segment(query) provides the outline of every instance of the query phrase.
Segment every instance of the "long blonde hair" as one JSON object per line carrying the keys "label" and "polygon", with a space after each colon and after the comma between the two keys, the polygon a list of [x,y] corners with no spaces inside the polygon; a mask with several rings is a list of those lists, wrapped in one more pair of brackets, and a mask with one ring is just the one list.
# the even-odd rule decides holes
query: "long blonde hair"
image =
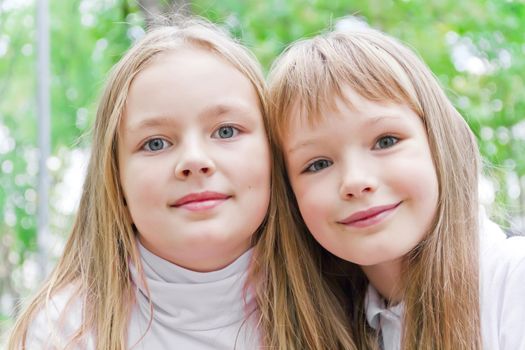
{"label": "long blonde hair", "polygon": [[[192,46],[206,49],[228,61],[251,81],[259,97],[262,111],[266,111],[266,92],[264,78],[257,60],[250,52],[213,24],[201,19],[184,19],[176,17],[168,20],[150,31],[135,45],[131,48],[113,68],[110,74],[100,101],[93,130],[93,146],[77,216],[61,257],[53,271],[42,287],[18,318],[12,330],[8,345],[9,349],[25,348],[27,334],[32,322],[41,310],[46,310],[52,297],[68,286],[76,286],[71,299],[81,298],[83,306],[82,323],[66,347],[74,347],[90,335],[94,336],[95,349],[126,349],[127,328],[134,295],[129,269],[131,263],[141,271],[141,261],[137,250],[131,218],[124,201],[120,183],[117,150],[118,127],[122,117],[130,85],[136,75],[158,54],[185,46]],[[273,227],[266,220],[254,239]]]}
{"label": "long blonde hair", "polygon": [[[120,350],[126,348],[127,328],[134,295],[129,269],[130,263],[142,271],[140,256],[137,249],[130,215],[124,203],[119,179],[117,151],[117,132],[132,80],[155,55],[187,45],[206,49],[227,60],[250,80],[259,96],[265,126],[268,131],[266,86],[258,63],[251,53],[214,25],[204,20],[173,18],[147,33],[144,38],[128,51],[112,70],[100,101],[93,132],[93,148],[78,213],[71,233],[59,262],[50,276],[16,321],[9,340],[8,349],[25,348],[26,337],[33,321],[57,293],[71,285],[75,288],[69,304],[80,297],[84,308],[80,327],[65,347],[74,348],[93,335],[95,349]],[[278,169],[282,165],[281,156],[272,159],[272,194],[267,215],[258,232],[253,236],[254,252],[247,288],[254,293],[258,306],[259,322],[262,346],[273,349],[290,350],[314,349],[319,350],[349,349],[349,341],[343,315],[334,302],[325,302],[331,290],[325,287],[315,264],[309,260],[299,271],[285,259],[284,249],[301,250],[301,243],[282,246],[280,237],[290,235],[288,231],[294,229],[277,208],[285,208],[289,194]],[[310,280],[316,285],[310,289],[317,291],[312,298],[305,298],[310,291],[302,287]],[[270,148],[275,152],[274,140],[269,136]]]}
{"label": "long blonde hair", "polygon": [[[432,225],[424,240],[407,255],[403,299],[405,304],[402,349],[481,349],[478,271],[478,160],[479,156],[475,139],[467,124],[448,99],[436,79],[426,65],[410,50],[396,40],[370,28],[357,31],[334,31],[292,44],[274,63],[269,76],[270,132],[275,134],[282,153],[281,141],[287,135],[291,121],[300,117],[305,122],[314,124],[323,118],[323,112],[335,107],[336,98],[344,99],[343,87],[349,87],[366,99],[381,102],[387,101],[408,105],[422,120],[425,126],[439,184],[439,195],[437,212]],[[341,290],[341,283],[336,285],[335,294],[351,293],[343,306],[347,311],[351,334],[359,349],[377,348],[377,338],[365,319],[364,299],[368,282],[363,272],[338,261],[343,272],[346,268],[347,290]],[[303,228],[298,237],[282,237],[286,240],[304,241],[311,245],[312,238],[298,215],[297,203],[293,197],[289,204],[296,226]],[[309,257],[293,250],[285,250],[287,262],[299,268]],[[324,281],[334,280],[334,275],[325,273]]]}
{"label": "long blonde hair", "polygon": [[[288,204],[294,197],[283,176],[284,161],[274,139],[270,136],[273,155],[272,195],[279,212],[270,210],[269,214],[273,221],[275,229],[266,231],[255,248],[253,265],[251,273],[254,284],[259,307],[262,344],[264,348],[280,350],[327,350],[358,349],[352,340],[346,320],[345,310],[339,306],[345,303],[345,298],[330,286],[339,282],[336,275],[333,280],[325,281],[322,274],[325,269],[332,271],[332,260],[314,240],[304,240],[302,234],[307,228],[294,224],[300,221],[298,211]],[[340,269],[336,266],[335,273],[340,273]],[[290,221],[290,217],[296,218]]]}

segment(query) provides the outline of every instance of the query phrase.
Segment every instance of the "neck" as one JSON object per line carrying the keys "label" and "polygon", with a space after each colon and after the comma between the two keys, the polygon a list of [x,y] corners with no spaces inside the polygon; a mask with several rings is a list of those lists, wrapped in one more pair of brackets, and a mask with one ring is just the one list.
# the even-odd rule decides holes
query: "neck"
{"label": "neck", "polygon": [[160,249],[154,244],[152,244],[139,234],[138,238],[143,247],[155,255],[163,259],[181,267],[196,272],[212,272],[220,270],[228,266],[243,254],[250,249],[251,243],[251,237],[238,243],[237,245],[233,245],[228,242],[225,244],[217,244],[206,247],[205,244],[198,244],[194,247],[189,247],[183,250],[181,249],[175,252],[164,249]]}
{"label": "neck", "polygon": [[402,281],[402,271],[403,263],[401,258],[395,260],[369,266],[360,266],[374,288],[378,291],[381,296],[387,300],[388,304],[395,305],[401,302],[403,294]]}

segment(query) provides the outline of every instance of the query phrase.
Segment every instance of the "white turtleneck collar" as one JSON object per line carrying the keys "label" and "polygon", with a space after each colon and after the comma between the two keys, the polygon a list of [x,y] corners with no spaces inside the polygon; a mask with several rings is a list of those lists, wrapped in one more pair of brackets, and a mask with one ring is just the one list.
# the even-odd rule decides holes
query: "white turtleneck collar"
{"label": "white turtleneck collar", "polygon": [[[251,261],[252,249],[246,252],[225,268],[217,271],[204,273],[188,270],[163,259],[150,252],[137,241],[144,270],[144,278],[149,289],[149,296],[135,267],[131,268],[132,279],[136,286],[136,306],[132,313],[128,335],[129,345],[134,345],[147,329],[146,335],[135,349],[156,349],[167,348],[202,349],[252,349],[257,347],[257,335],[253,328],[253,317],[247,322],[248,317],[254,315],[255,304],[249,291],[245,293],[245,284],[249,265]],[[148,326],[150,318],[150,298],[153,310],[153,320],[148,331]]]}

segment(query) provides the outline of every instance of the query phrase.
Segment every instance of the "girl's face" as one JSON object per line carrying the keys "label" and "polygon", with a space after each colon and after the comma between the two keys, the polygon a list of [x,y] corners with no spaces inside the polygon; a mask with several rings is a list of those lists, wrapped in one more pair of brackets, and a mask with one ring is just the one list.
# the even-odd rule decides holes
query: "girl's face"
{"label": "girl's face", "polygon": [[252,235],[262,223],[267,211],[270,195],[270,156],[258,96],[249,79],[222,58],[202,49],[192,48],[182,48],[155,56],[151,63],[135,77],[131,85],[123,118],[119,130],[119,161],[120,179],[130,213],[143,245],[158,256],[184,267],[198,271],[217,270],[229,264],[249,248]]}
{"label": "girl's face", "polygon": [[422,240],[429,229],[437,208],[438,194],[438,183],[424,126],[420,118],[408,106],[395,104],[381,104],[364,99],[348,87],[344,96],[357,108],[351,108],[341,100],[337,101],[337,111],[327,112],[319,123],[312,127],[296,116],[284,141],[284,149],[289,177],[304,221],[315,238],[324,248],[341,258],[365,266],[370,266],[394,261],[406,254]]}

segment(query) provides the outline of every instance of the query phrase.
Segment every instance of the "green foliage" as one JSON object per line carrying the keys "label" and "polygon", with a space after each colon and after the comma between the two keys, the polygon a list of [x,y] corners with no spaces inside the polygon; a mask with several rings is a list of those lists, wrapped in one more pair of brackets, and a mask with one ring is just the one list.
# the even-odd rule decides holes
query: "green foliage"
{"label": "green foliage", "polygon": [[[317,34],[333,26],[343,17],[354,16],[400,39],[415,49],[428,64],[442,83],[451,99],[465,117],[480,140],[480,147],[496,186],[496,200],[501,210],[515,218],[525,215],[525,50],[525,5],[522,1],[502,0],[465,1],[439,0],[267,0],[195,0],[190,3],[193,12],[225,25],[231,32],[252,49],[267,71],[276,56],[293,41]],[[109,69],[121,56],[144,25],[142,9],[132,0],[54,0],[49,2],[51,17],[51,75],[52,154],[57,164],[53,170],[53,189],[60,184],[69,163],[70,149],[88,147],[88,140],[79,138],[88,131],[95,114],[97,99]],[[35,99],[36,80],[35,57],[36,49],[34,4],[3,6],[0,0],[0,123],[0,175],[0,252],[7,250],[12,253],[0,255],[0,266],[20,267],[36,248],[36,193],[38,152],[36,143],[37,127]],[[52,229],[56,234],[65,236],[72,217],[59,211],[52,200]],[[0,273],[0,294],[14,289],[10,271]],[[18,1],[4,1],[13,4]]]}
{"label": "green foliage", "polygon": [[[38,166],[36,92],[36,27],[35,4],[31,2],[25,4],[11,1],[5,7],[0,3],[0,108],[0,252],[9,251],[0,257],[0,296],[10,295],[13,301],[26,292],[24,288],[34,289],[34,285],[20,286],[20,282],[13,281],[14,269],[23,269],[26,259],[33,257],[37,249],[36,224],[36,194]],[[61,156],[64,150],[88,146],[86,140],[79,138],[88,131],[95,114],[96,102],[107,73],[111,67],[131,44],[130,30],[143,23],[135,3],[72,0],[50,1],[51,83],[50,81],[52,154],[56,165],[52,172],[54,187],[63,180],[62,176],[68,161]],[[52,197],[51,206],[51,230],[63,237],[68,233],[68,229],[55,223],[63,221],[70,223],[70,218],[61,219]],[[5,317],[6,310],[3,306],[0,310],[0,317]]]}
{"label": "green foliage", "polygon": [[59,1],[51,2],[52,44],[51,56],[53,80],[51,88],[53,105],[53,149],[62,146],[70,147],[86,129],[91,122],[85,116],[85,108],[90,112],[88,116],[92,117],[97,97],[107,72],[129,46],[131,41],[127,35],[129,26],[126,22],[126,15],[120,7],[104,5],[104,2],[94,2],[91,8],[87,6],[87,1]]}
{"label": "green foliage", "polygon": [[480,149],[487,164],[487,173],[495,180],[497,205],[493,208],[494,214],[499,214],[500,222],[505,224],[506,219],[525,215],[525,85],[525,61],[524,57],[525,47],[525,3],[517,1],[488,0],[484,1],[422,0],[346,0],[323,1],[275,0],[269,1],[197,0],[192,2],[194,12],[224,24],[237,36],[250,46],[267,70],[275,56],[291,43],[303,37],[309,37],[332,27],[342,18],[352,16],[360,18],[369,24],[398,38],[416,50],[440,80],[452,101],[468,121],[480,141]]}

